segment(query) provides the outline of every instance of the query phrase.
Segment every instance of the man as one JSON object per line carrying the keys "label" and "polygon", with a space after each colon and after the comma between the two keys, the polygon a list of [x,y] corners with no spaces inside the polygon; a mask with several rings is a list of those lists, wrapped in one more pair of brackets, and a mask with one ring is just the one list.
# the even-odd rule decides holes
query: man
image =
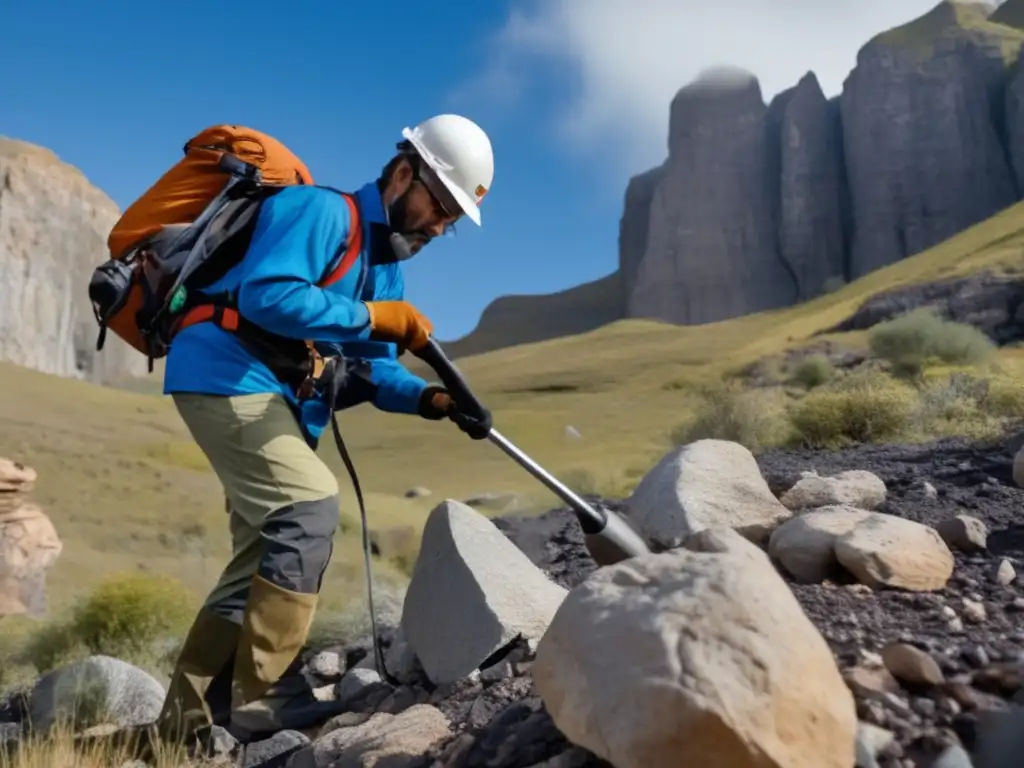
{"label": "man", "polygon": [[[184,327],[175,338],[166,362],[165,389],[224,487],[233,546],[232,558],[197,616],[178,658],[158,727],[163,738],[182,739],[217,722],[245,741],[279,729],[306,726],[315,703],[295,671],[297,656],[307,637],[339,518],[337,480],[314,451],[332,410],[322,393],[300,398],[293,381],[281,380],[251,344],[211,322]],[[350,371],[335,408],[371,401],[378,409],[433,419],[450,418],[476,439],[489,430],[489,413],[474,419],[461,415],[445,391],[409,373],[396,358],[423,346],[432,331],[431,323],[404,299],[400,264],[465,216],[480,225],[479,204],[493,181],[493,154],[488,136],[473,122],[457,115],[439,115],[403,132],[404,141],[379,178],[355,192],[362,244],[355,262],[339,281],[323,289],[314,284],[335,267],[356,232],[348,204],[337,191],[301,186],[289,187],[264,201],[246,258],[203,294],[234,295],[239,314],[250,324],[286,340],[314,340],[319,350],[340,351]]]}

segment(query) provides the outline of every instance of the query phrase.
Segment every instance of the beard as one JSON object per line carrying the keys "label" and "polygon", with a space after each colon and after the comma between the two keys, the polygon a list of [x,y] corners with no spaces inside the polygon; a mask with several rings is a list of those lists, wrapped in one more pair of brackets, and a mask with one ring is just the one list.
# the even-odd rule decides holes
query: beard
{"label": "beard", "polygon": [[410,258],[431,241],[432,237],[424,231],[410,227],[409,200],[409,189],[399,197],[394,200],[389,208],[389,217],[391,233],[389,239],[396,260],[403,261]]}

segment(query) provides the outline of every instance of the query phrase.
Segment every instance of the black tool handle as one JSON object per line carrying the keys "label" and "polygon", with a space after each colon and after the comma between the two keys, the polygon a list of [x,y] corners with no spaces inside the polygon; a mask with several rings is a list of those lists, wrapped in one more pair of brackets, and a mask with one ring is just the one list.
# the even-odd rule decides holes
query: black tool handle
{"label": "black tool handle", "polygon": [[484,406],[473,394],[463,375],[447,357],[437,341],[431,337],[423,348],[413,353],[428,364],[436,373],[451,396],[458,405],[460,411],[471,418],[481,417],[485,410]]}

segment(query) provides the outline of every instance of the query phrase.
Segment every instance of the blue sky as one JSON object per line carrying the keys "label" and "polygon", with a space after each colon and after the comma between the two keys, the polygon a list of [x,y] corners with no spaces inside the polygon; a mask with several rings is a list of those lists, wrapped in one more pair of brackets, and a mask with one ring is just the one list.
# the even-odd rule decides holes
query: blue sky
{"label": "blue sky", "polygon": [[[440,339],[457,337],[472,329],[485,305],[500,294],[553,292],[607,274],[616,269],[618,225],[627,177],[663,160],[670,96],[704,67],[721,63],[743,65],[760,75],[766,99],[814,68],[828,92],[837,92],[858,48],[872,33],[924,11],[934,3],[917,0],[864,0],[848,11],[812,0],[788,0],[761,23],[749,23],[751,41],[730,21],[743,5],[760,9],[763,0],[723,0],[718,5],[675,0],[520,0],[358,3],[345,0],[132,2],[108,0],[6,0],[3,13],[4,43],[0,48],[0,134],[44,145],[81,170],[123,208],[179,157],[183,141],[208,124],[241,123],[276,135],[305,160],[319,182],[350,189],[372,179],[390,156],[402,128],[438,112],[456,111],[475,119],[490,133],[496,156],[495,180],[482,209],[483,228],[464,222],[456,239],[437,240],[406,266],[407,297],[433,319]],[[775,32],[773,46],[764,46],[765,32]]]}

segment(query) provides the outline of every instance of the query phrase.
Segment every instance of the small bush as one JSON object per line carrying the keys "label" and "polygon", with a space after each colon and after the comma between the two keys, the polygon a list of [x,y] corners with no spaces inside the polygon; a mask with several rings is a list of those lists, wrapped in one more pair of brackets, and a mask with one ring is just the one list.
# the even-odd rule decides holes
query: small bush
{"label": "small bush", "polygon": [[903,377],[919,377],[930,360],[937,359],[948,364],[961,365],[972,365],[985,361],[993,353],[994,345],[985,334],[971,326],[946,320],[940,317],[930,308],[920,308],[898,318],[876,325],[869,333],[869,343],[872,354],[890,363],[894,374]]}
{"label": "small bush", "polygon": [[1015,420],[1024,419],[1024,382],[1013,379],[995,379],[990,382],[986,395],[980,404],[982,409],[994,417]]}
{"label": "small bush", "polygon": [[755,453],[765,449],[786,443],[790,436],[784,410],[766,392],[757,390],[747,392],[732,386],[724,385],[705,393],[703,407],[698,410],[694,418],[674,430],[670,438],[675,445],[683,445],[702,439],[721,439],[740,443]]}
{"label": "small bush", "polygon": [[962,373],[956,373],[944,379],[930,382],[920,390],[917,404],[912,418],[913,426],[919,437],[927,438],[957,435],[968,437],[979,437],[990,432],[992,419],[980,408],[989,393],[989,381]]}
{"label": "small bush", "polygon": [[833,378],[835,372],[832,364],[825,355],[812,355],[802,359],[795,365],[790,378],[791,382],[802,386],[809,390],[827,383]]}
{"label": "small bush", "polygon": [[105,580],[82,604],[76,607],[68,620],[48,623],[34,633],[26,650],[27,657],[41,673],[88,654],[104,654],[122,658],[133,658],[150,653],[157,642],[182,631],[193,614],[191,596],[179,582],[168,577],[145,574],[129,573],[114,575]]}
{"label": "small bush", "polygon": [[853,442],[870,442],[890,439],[900,434],[907,426],[915,404],[915,394],[912,389],[885,375],[851,376],[841,387],[811,392],[791,408],[790,417],[798,440],[811,448],[834,448]]}

